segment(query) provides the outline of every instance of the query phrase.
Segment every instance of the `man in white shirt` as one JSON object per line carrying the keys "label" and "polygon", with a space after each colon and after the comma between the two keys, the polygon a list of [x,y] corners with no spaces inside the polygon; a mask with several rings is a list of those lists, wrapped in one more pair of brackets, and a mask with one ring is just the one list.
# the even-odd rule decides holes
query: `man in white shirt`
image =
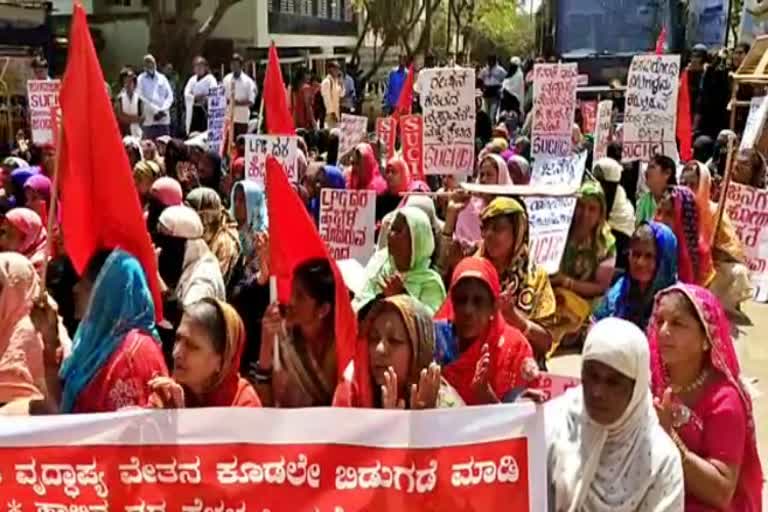
{"label": "man in white shirt", "polygon": [[507,74],[506,70],[498,64],[497,58],[494,54],[488,57],[487,66],[480,71],[479,78],[483,83],[483,87],[484,109],[489,116],[492,124],[496,123],[497,116],[501,95],[502,84]]}
{"label": "man in white shirt", "polygon": [[325,116],[325,128],[332,129],[337,127],[341,118],[341,100],[345,94],[344,85],[342,81],[341,72],[339,65],[335,60],[328,63],[328,74],[321,84],[321,93],[326,111]]}
{"label": "man in white shirt", "polygon": [[218,84],[215,78],[210,72],[207,60],[200,56],[194,58],[193,65],[194,74],[188,81],[184,90],[184,95],[186,111],[186,121],[185,125],[187,134],[204,132],[208,129],[207,107],[210,90],[216,88]]}
{"label": "man in white shirt", "polygon": [[142,103],[142,130],[144,139],[155,139],[161,136],[170,135],[170,119],[169,111],[174,101],[173,91],[166,77],[158,71],[155,58],[151,55],[145,55],[144,60],[144,70],[137,79],[137,90]]}
{"label": "man in white shirt", "polygon": [[235,53],[232,58],[230,65],[231,72],[223,78],[222,82],[225,88],[228,103],[232,101],[234,95],[233,115],[234,121],[234,137],[247,133],[248,123],[250,116],[250,109],[255,103],[258,92],[258,88],[254,81],[246,74],[242,71],[243,59],[241,55]]}

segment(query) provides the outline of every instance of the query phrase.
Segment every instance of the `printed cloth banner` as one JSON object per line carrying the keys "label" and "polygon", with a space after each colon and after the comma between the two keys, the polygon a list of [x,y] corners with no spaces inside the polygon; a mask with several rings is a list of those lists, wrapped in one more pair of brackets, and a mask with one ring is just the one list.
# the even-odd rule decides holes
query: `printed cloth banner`
{"label": "printed cloth banner", "polygon": [[368,120],[366,116],[359,116],[348,114],[342,114],[340,126],[340,142],[338,155],[341,157],[358,145],[358,144],[367,140],[367,126]]}
{"label": "printed cloth banner", "polygon": [[419,83],[422,87],[420,99],[423,112],[423,158],[425,174],[471,174],[474,163],[475,125],[475,73],[473,69],[463,68],[434,68],[420,71]]}
{"label": "printed cloth banner", "polygon": [[208,512],[269,512],[432,511],[503,510],[511,512],[540,512],[546,510],[546,455],[542,408],[529,403],[427,411],[417,414],[401,411],[320,408],[291,410],[234,408],[161,411],[135,410],[109,414],[32,417],[4,421],[0,434],[0,504],[9,512]]}
{"label": "printed cloth banner", "polygon": [[220,154],[224,153],[222,146],[224,138],[224,136],[227,108],[226,91],[224,85],[209,89],[208,102],[208,144],[209,150],[218,152]]}
{"label": "printed cloth banner", "polygon": [[375,250],[375,220],[376,198],[375,191],[366,191],[323,189],[321,193],[321,202],[319,220],[319,232],[321,237],[326,243],[329,249],[331,257],[337,260],[354,258],[365,266]]}
{"label": "printed cloth banner", "polygon": [[418,115],[409,115],[400,117],[401,141],[401,146],[403,158],[409,167],[411,177],[421,179],[424,174],[423,141],[424,126],[422,116]]}
{"label": "printed cloth banner", "polygon": [[533,109],[534,115],[532,129],[532,153],[533,159],[566,157],[571,154],[573,130],[576,104],[576,93],[578,77],[578,71],[576,62],[566,64],[535,64],[534,69],[534,104]]}
{"label": "printed cloth banner", "polygon": [[635,55],[630,66],[627,85],[623,131],[623,161],[648,161],[657,154],[662,154],[678,160],[676,141],[676,127],[678,92],[680,69],[680,55],[656,55]]}
{"label": "printed cloth banner", "polygon": [[386,159],[389,160],[395,155],[395,146],[397,131],[397,119],[393,117],[386,117],[384,118],[377,118],[376,123],[376,135],[378,140],[382,145],[385,150]]}
{"label": "printed cloth banner", "polygon": [[768,191],[756,189],[752,187],[731,182],[728,188],[726,199],[726,211],[731,220],[744,249],[747,265],[750,271],[755,300],[762,302],[768,302],[768,228]]}
{"label": "printed cloth banner", "polygon": [[56,121],[54,113],[59,111],[59,100],[60,80],[28,80],[27,84],[28,104],[32,142],[38,145],[53,144],[55,140],[57,130]]}
{"label": "printed cloth banner", "polygon": [[610,99],[599,102],[597,109],[597,116],[595,129],[594,146],[594,154],[593,161],[596,161],[607,156],[607,147],[611,140],[612,124],[612,117],[613,103]]}
{"label": "printed cloth banner", "polygon": [[272,155],[283,165],[291,181],[298,182],[299,178],[296,161],[298,152],[298,136],[250,135],[246,135],[245,140],[245,158],[246,166],[245,173],[246,179],[252,180],[264,186],[267,156]]}

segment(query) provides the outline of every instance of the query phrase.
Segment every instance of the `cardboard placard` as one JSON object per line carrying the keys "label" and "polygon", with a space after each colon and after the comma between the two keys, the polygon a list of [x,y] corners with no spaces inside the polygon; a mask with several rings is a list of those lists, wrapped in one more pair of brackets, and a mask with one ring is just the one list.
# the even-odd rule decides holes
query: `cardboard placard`
{"label": "cardboard placard", "polygon": [[247,135],[245,139],[245,158],[246,166],[245,173],[246,179],[253,180],[263,186],[265,181],[267,156],[272,155],[282,164],[291,181],[297,182],[299,178],[296,161],[298,152],[298,136]]}
{"label": "cardboard placard", "polygon": [[218,152],[223,155],[223,146],[227,107],[226,90],[224,85],[209,89],[208,102],[208,109],[207,113],[208,117],[208,144],[209,150]]}
{"label": "cardboard placard", "polygon": [[532,159],[567,157],[571,153],[572,147],[573,126],[575,115],[578,72],[577,63],[560,64],[536,64],[534,68],[534,97],[532,133]]}
{"label": "cardboard placard", "polygon": [[358,144],[367,140],[367,128],[368,118],[364,116],[359,116],[348,114],[342,114],[341,117],[340,129],[341,135],[340,134],[339,155],[340,157],[344,155],[358,145]]}
{"label": "cardboard placard", "polygon": [[321,194],[321,200],[319,222],[319,232],[329,249],[331,257],[337,260],[354,258],[365,266],[375,250],[375,219],[376,197],[375,191],[365,190],[350,190],[322,189]]}
{"label": "cardboard placard", "polygon": [[754,289],[754,299],[760,302],[768,302],[768,228],[768,191],[756,189],[752,187],[731,182],[726,195],[726,211],[742,244],[746,258],[746,263],[750,271],[751,282]]}
{"label": "cardboard placard", "polygon": [[38,145],[51,144],[55,142],[57,128],[56,123],[56,116],[52,113],[59,110],[59,100],[60,80],[28,80],[27,85],[28,105],[32,142]]}
{"label": "cardboard placard", "polygon": [[597,109],[597,116],[595,129],[593,162],[597,162],[596,161],[607,156],[607,148],[611,140],[613,103],[610,99],[599,102]]}

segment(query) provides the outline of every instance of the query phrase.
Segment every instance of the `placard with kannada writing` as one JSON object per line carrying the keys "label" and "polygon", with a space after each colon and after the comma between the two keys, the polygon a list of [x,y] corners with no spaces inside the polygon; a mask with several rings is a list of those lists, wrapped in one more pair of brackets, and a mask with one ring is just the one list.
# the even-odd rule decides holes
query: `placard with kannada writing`
{"label": "placard with kannada writing", "polygon": [[0,433],[0,506],[13,512],[268,512],[434,511],[503,510],[511,512],[540,512],[546,509],[546,454],[542,409],[529,403],[419,412],[328,408],[290,410],[243,408],[187,409],[167,411],[135,410],[109,414],[32,417],[4,423]]}
{"label": "placard with kannada writing", "polygon": [[422,179],[424,172],[423,145],[423,119],[421,115],[408,115],[400,117],[400,121],[402,153],[403,158],[409,167],[411,177],[418,177]]}
{"label": "placard with kannada writing", "polygon": [[677,162],[678,158],[676,142],[676,123],[680,65],[680,55],[656,55],[650,54],[634,56],[629,70],[625,103],[625,111],[623,131],[623,161],[639,161],[647,162],[657,154],[667,155]]}
{"label": "placard with kannada writing", "polygon": [[739,151],[749,149],[754,147],[763,131],[766,119],[766,115],[768,115],[768,95],[761,97],[755,97],[751,99],[749,112],[745,127],[742,136]]}
{"label": "placard with kannada writing", "polygon": [[742,244],[746,258],[746,263],[749,268],[752,285],[754,289],[754,299],[760,302],[768,302],[768,228],[768,191],[756,189],[752,187],[731,182],[728,188],[726,199],[726,211]]}
{"label": "placard with kannada writing", "polygon": [[534,69],[534,97],[532,133],[532,153],[533,159],[566,157],[571,153],[572,145],[573,127],[575,115],[578,72],[577,63],[535,64]]}
{"label": "placard with kannada writing", "polygon": [[298,152],[298,138],[294,136],[252,135],[246,135],[245,140],[245,156],[246,168],[245,173],[246,179],[253,180],[263,186],[265,178],[267,156],[272,155],[283,165],[291,181],[297,182],[299,178],[296,161]]}
{"label": "placard with kannada writing", "polygon": [[321,200],[319,222],[319,232],[329,249],[331,257],[337,260],[354,258],[365,266],[375,250],[375,218],[376,198],[375,191],[361,190],[357,191],[352,190],[322,189],[321,194]]}
{"label": "placard with kannada writing", "polygon": [[421,70],[419,81],[423,87],[420,98],[423,114],[423,162],[425,174],[471,174],[474,165],[475,121],[476,112],[475,101],[475,73],[473,69],[463,68],[435,68]]}
{"label": "placard with kannada writing", "polygon": [[357,146],[358,144],[367,140],[367,128],[368,118],[365,116],[359,116],[348,114],[341,114],[339,154],[340,157],[344,155]]}
{"label": "placard with kannada writing", "polygon": [[607,156],[607,149],[611,139],[612,125],[613,102],[610,100],[603,100],[598,104],[597,111],[597,116],[595,130],[594,153],[593,161],[596,161]]}
{"label": "placard with kannada writing", "polygon": [[222,147],[223,143],[227,109],[226,90],[224,85],[209,89],[208,102],[208,146],[210,150],[223,154]]}
{"label": "placard with kannada writing", "polygon": [[29,80],[27,83],[28,105],[30,125],[32,141],[38,145],[53,144],[56,136],[55,132],[57,128],[54,114],[59,110],[59,100],[60,80]]}
{"label": "placard with kannada writing", "polygon": [[376,121],[376,135],[378,140],[382,145],[385,150],[386,159],[389,160],[395,155],[395,147],[397,132],[397,118],[391,117],[379,117]]}

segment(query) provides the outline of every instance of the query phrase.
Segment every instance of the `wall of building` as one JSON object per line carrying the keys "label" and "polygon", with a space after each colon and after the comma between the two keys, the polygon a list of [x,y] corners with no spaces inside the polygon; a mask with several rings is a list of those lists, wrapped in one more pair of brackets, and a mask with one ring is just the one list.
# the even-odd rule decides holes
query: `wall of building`
{"label": "wall of building", "polygon": [[118,19],[110,22],[94,23],[92,27],[100,30],[106,43],[100,55],[100,60],[104,69],[105,77],[110,83],[116,80],[122,67],[126,65],[131,65],[140,69],[143,57],[146,52],[149,39],[149,30],[146,20],[141,18],[132,19]]}

